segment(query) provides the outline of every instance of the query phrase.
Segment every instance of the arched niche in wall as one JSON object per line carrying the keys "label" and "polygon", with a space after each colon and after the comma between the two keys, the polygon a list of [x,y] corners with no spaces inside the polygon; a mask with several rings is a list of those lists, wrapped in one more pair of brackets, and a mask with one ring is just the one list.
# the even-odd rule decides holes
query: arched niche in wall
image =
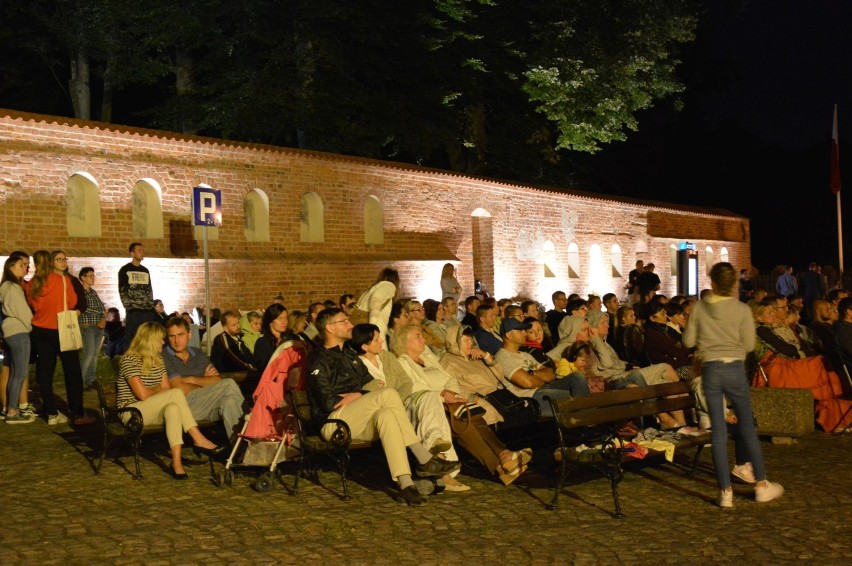
{"label": "arched niche in wall", "polygon": [[364,240],[366,245],[382,245],[384,242],[384,211],[378,198],[374,196],[368,196],[364,206]]}
{"label": "arched niche in wall", "polygon": [[705,273],[709,276],[710,271],[713,265],[716,263],[714,249],[709,245],[705,247]]}
{"label": "arched niche in wall", "polygon": [[94,178],[88,173],[80,171],[71,175],[67,182],[66,189],[66,225],[68,237],[101,237],[101,221],[98,191],[99,187]]}
{"label": "arched niche in wall", "polygon": [[[194,212],[193,210],[190,219],[190,223],[193,224],[193,236],[195,240],[203,240],[205,226],[195,226],[193,222]],[[219,228],[215,226],[207,226],[207,237],[208,241],[217,241],[219,238]],[[210,189],[213,188],[209,185],[204,183],[200,183],[196,186]],[[190,199],[194,198],[191,190],[190,195]]]}
{"label": "arched niche in wall", "polygon": [[600,244],[595,243],[590,246],[588,257],[588,290],[600,296],[610,291],[611,285],[611,270],[606,268],[603,256],[603,250]]}
{"label": "arched niche in wall", "polygon": [[324,242],[324,208],[322,200],[320,196],[314,192],[308,192],[302,196],[300,203],[300,241],[308,243],[320,243]]}
{"label": "arched niche in wall", "polygon": [[580,268],[580,261],[579,246],[574,242],[570,242],[567,249],[568,265],[567,263],[568,271],[568,278],[575,279],[579,278]]}
{"label": "arched niche in wall", "polygon": [[473,268],[474,279],[479,280],[484,288],[493,294],[494,290],[494,263],[492,218],[490,213],[482,208],[477,208],[471,213]]}
{"label": "arched niche in wall", "polygon": [[244,217],[244,234],[247,241],[254,242],[270,242],[269,219],[269,202],[268,197],[265,192],[259,189],[253,189],[247,193],[243,201]]}
{"label": "arched niche in wall", "polygon": [[144,178],[136,182],[132,190],[132,230],[134,238],[141,239],[158,239],[164,237],[162,205],[162,191],[160,186],[154,179]]}
{"label": "arched niche in wall", "polygon": [[729,252],[727,248],[727,247],[722,246],[720,250],[720,262],[729,262]]}
{"label": "arched niche in wall", "polygon": [[678,249],[675,244],[671,244],[669,250],[669,259],[671,274],[673,276],[677,276],[679,271],[678,268],[678,260],[677,255]]}
{"label": "arched niche in wall", "polygon": [[613,244],[611,248],[611,259],[610,261],[612,269],[612,277],[617,278],[621,278],[624,276],[623,257],[622,249],[619,244]]}
{"label": "arched niche in wall", "polygon": [[546,240],[543,245],[543,255],[544,277],[549,278],[555,278],[555,252],[556,248],[554,243],[550,240]]}

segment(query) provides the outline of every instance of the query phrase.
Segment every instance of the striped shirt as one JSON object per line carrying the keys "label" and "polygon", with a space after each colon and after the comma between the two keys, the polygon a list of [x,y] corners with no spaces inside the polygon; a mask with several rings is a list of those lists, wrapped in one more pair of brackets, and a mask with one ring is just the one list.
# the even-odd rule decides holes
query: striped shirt
{"label": "striped shirt", "polygon": [[141,378],[143,385],[147,388],[151,388],[161,384],[163,376],[166,372],[162,356],[158,356],[151,368],[147,372],[143,374],[142,369],[142,362],[140,358],[132,354],[125,354],[122,358],[120,364],[119,378],[117,382],[117,406],[121,408],[136,402],[140,400],[134,394],[129,384],[129,379],[137,376]]}

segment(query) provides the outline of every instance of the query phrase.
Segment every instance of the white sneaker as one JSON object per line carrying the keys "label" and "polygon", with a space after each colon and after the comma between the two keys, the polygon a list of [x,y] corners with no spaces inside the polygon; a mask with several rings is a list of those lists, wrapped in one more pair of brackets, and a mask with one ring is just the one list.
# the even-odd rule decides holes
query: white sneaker
{"label": "white sneaker", "polygon": [[720,508],[733,508],[733,492],[732,488],[727,490],[721,490],[717,503]]}
{"label": "white sneaker", "polygon": [[38,415],[35,407],[31,403],[27,403],[27,404],[19,406],[19,412],[25,416],[30,416],[37,417]]}
{"label": "white sneaker", "polygon": [[765,487],[755,486],[755,500],[762,503],[771,501],[782,496],[784,492],[784,488],[780,484],[767,481]]}
{"label": "white sneaker", "polygon": [[753,485],[756,481],[754,474],[753,469],[751,462],[747,462],[742,465],[735,465],[732,470],[731,474],[736,477],[745,482]]}
{"label": "white sneaker", "polygon": [[64,424],[68,422],[68,418],[61,413],[56,413],[58,414],[48,416],[47,423],[49,425],[53,425]]}

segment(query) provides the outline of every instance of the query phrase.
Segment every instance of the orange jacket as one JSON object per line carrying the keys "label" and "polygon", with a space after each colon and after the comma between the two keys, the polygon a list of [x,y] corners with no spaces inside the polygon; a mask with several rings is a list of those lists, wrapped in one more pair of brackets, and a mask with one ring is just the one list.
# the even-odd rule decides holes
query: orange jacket
{"label": "orange jacket", "polygon": [[[33,326],[54,330],[58,330],[57,314],[65,309],[65,304],[63,300],[63,284],[62,277],[54,272],[50,272],[39,297],[33,297],[31,293],[31,281],[27,282],[25,288],[28,302],[33,309],[34,313],[32,321]],[[70,277],[65,279],[65,291],[68,309],[73,309],[77,303],[77,296]]]}

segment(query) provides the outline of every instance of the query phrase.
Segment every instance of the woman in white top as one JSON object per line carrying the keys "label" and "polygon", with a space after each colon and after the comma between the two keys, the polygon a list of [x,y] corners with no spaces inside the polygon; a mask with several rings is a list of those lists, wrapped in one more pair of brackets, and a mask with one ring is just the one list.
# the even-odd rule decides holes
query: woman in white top
{"label": "woman in white top", "polygon": [[461,296],[462,288],[459,282],[455,276],[455,267],[450,263],[446,263],[443,267],[441,277],[441,281],[442,299],[446,297],[452,297],[458,302]]}
{"label": "woman in white top", "polygon": [[[506,486],[514,480],[525,470],[525,455],[519,452],[513,452],[499,439],[480,414],[474,415],[467,413],[467,422],[453,416],[451,426],[444,405],[452,405],[468,401],[462,395],[457,379],[445,370],[436,356],[427,349],[425,339],[419,326],[403,326],[395,334],[390,348],[398,357],[399,363],[412,380],[412,393],[404,402],[417,432],[430,438],[454,439],[490,472],[498,476]],[[444,476],[444,480],[448,490],[460,491],[465,489],[455,478]],[[446,452],[449,461],[459,459],[453,447]],[[421,436],[424,440],[424,444],[429,445],[425,437]]]}
{"label": "woman in white top", "polygon": [[356,304],[355,308],[368,313],[368,322],[378,327],[380,331],[383,344],[385,344],[388,324],[392,305],[398,291],[400,281],[398,271],[388,267],[380,272],[376,282],[367,291],[361,295]]}

